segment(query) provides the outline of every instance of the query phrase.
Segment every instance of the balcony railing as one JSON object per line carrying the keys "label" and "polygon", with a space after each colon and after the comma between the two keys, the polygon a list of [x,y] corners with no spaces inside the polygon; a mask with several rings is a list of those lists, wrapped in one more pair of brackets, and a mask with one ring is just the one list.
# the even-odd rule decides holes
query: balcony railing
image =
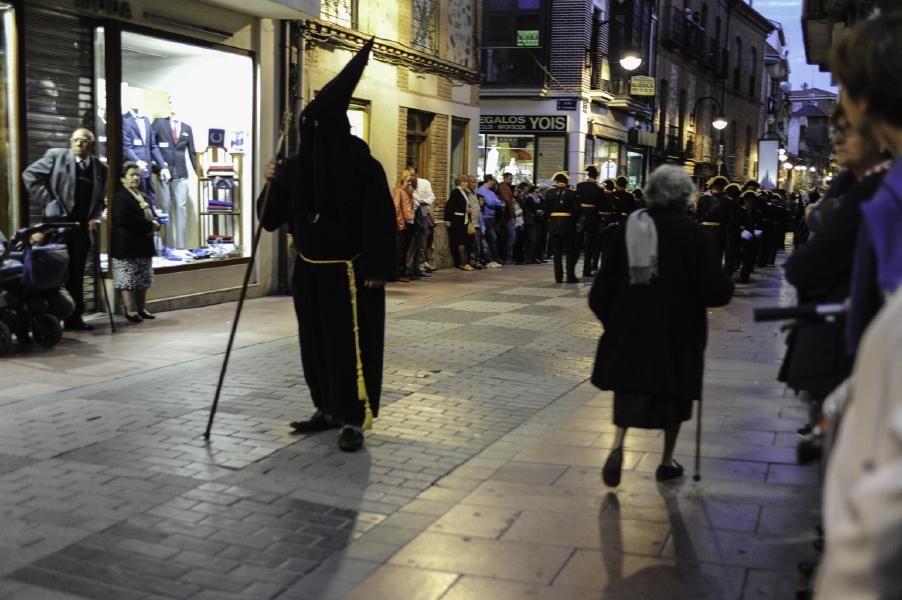
{"label": "balcony railing", "polygon": [[483,83],[487,85],[531,86],[542,87],[545,83],[545,74],[536,58],[536,49],[541,53],[541,49],[523,48],[482,48]]}
{"label": "balcony railing", "polygon": [[686,37],[687,20],[684,11],[678,7],[668,3],[663,9],[661,13],[661,21],[662,25],[661,32],[661,44],[670,49],[682,48],[685,43]]}

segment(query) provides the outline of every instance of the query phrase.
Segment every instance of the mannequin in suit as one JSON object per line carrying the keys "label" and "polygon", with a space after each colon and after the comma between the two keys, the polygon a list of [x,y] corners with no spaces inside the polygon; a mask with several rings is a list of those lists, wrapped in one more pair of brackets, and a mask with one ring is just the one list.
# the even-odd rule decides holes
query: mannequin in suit
{"label": "mannequin in suit", "polygon": [[186,150],[192,169],[196,170],[196,152],[192,128],[181,120],[177,100],[170,96],[170,117],[156,119],[153,123],[153,130],[156,141],[164,160],[169,166],[171,178],[161,182],[161,209],[169,215],[169,223],[165,229],[165,246],[181,250],[186,248],[186,222],[188,198],[188,185],[189,173],[185,157]]}
{"label": "mannequin in suit", "polygon": [[122,132],[123,136],[123,160],[136,162],[141,169],[141,181],[139,189],[149,197],[153,206],[157,205],[156,197],[151,178],[151,162],[156,162],[160,169],[160,181],[167,181],[170,177],[169,168],[161,153],[156,141],[149,118],[143,115],[143,94],[141,90],[130,86],[125,94],[127,110],[123,116]]}

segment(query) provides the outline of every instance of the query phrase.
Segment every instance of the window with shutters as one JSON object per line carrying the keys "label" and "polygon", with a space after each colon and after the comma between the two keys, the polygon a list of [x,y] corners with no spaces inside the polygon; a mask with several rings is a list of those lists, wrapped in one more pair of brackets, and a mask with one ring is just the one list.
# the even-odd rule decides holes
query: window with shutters
{"label": "window with shutters", "polygon": [[358,4],[356,0],[320,0],[320,15],[323,20],[350,28],[357,29]]}
{"label": "window with shutters", "polygon": [[437,38],[439,9],[437,0],[412,0],[412,27],[411,42],[413,47],[421,51],[436,55],[438,51],[438,42]]}

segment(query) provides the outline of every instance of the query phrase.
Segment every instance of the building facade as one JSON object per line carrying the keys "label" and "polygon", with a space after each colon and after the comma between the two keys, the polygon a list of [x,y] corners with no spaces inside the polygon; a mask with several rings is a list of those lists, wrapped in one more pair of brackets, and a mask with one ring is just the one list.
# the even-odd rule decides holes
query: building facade
{"label": "building facade", "polygon": [[[479,117],[478,56],[478,1],[470,0],[330,0],[321,2],[321,17],[299,23],[297,40],[300,76],[295,79],[294,95],[308,100],[345,65],[356,50],[372,36],[377,36],[372,56],[355,93],[353,104],[348,114],[354,134],[367,141],[375,158],[381,162],[392,186],[401,170],[408,165],[416,165],[419,177],[430,180],[436,196],[432,209],[437,224],[431,250],[434,255],[434,267],[450,265],[446,231],[441,216],[456,175],[475,173]],[[349,176],[353,176],[354,165],[348,165]]]}
{"label": "building facade", "polygon": [[803,85],[803,89],[790,91],[789,98],[792,112],[789,119],[788,130],[788,163],[793,165],[791,177],[787,168],[787,185],[793,189],[806,189],[818,184],[829,169],[831,163],[832,145],[829,134],[829,117],[838,100],[836,93]]}
{"label": "building facade", "polygon": [[[7,233],[40,220],[43,207],[30,200],[19,175],[50,148],[67,148],[69,137],[76,128],[88,128],[96,135],[95,154],[109,166],[108,200],[120,186],[119,169],[136,146],[175,146],[175,138],[157,134],[156,122],[175,115],[186,140],[190,137],[196,152],[175,154],[185,191],[184,215],[172,214],[167,229],[182,231],[183,241],[169,242],[164,228],[157,240],[160,255],[154,258],[155,281],[147,296],[154,310],[207,304],[236,298],[251,252],[253,203],[261,178],[261,164],[271,156],[278,133],[282,100],[282,53],[286,19],[305,17],[318,10],[316,3],[296,0],[197,1],[159,0],[31,0],[0,3],[2,22],[2,138],[0,142],[0,229]],[[95,281],[112,289],[107,257],[110,219],[105,219],[97,245],[100,271],[89,274],[89,295],[94,295]],[[269,246],[262,247],[249,293],[253,296],[269,293],[274,275]],[[149,165],[151,186],[160,209],[161,183],[158,165]],[[154,127],[130,135],[127,120],[145,116]]]}
{"label": "building facade", "polygon": [[[603,177],[627,176],[632,186],[643,186],[647,171],[649,153],[654,140],[652,132],[652,96],[630,94],[630,82],[644,83],[654,68],[655,2],[648,0],[517,0],[510,2],[483,2],[481,67],[482,71],[480,136],[477,175],[512,173],[515,180],[536,182],[550,179],[555,172],[568,170],[574,184],[589,163],[597,166]],[[642,59],[639,67],[629,72],[620,63],[620,58],[628,54]]]}
{"label": "building facade", "polygon": [[[765,65],[767,38],[774,26],[749,5],[738,0],[665,0],[661,5],[659,28],[659,49],[656,73],[658,89],[654,123],[657,134],[656,154],[652,163],[679,162],[702,184],[710,177],[719,174],[738,180],[756,179],[759,139],[767,130],[767,98],[768,84]],[[726,120],[726,127],[719,131],[714,126],[715,116]]]}

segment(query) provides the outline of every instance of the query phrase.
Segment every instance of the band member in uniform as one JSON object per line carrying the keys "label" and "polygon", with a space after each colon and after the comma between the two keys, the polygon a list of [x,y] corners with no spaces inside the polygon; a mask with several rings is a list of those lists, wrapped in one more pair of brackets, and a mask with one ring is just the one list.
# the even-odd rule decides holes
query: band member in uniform
{"label": "band member in uniform", "polygon": [[740,254],[741,250],[741,235],[739,222],[738,207],[739,200],[742,190],[737,183],[730,183],[724,189],[724,193],[721,197],[722,205],[721,215],[722,219],[721,229],[724,240],[724,251],[725,255],[724,266],[725,273],[731,277],[739,267],[741,260]]}
{"label": "band member in uniform", "polygon": [[[599,249],[602,256],[602,260],[604,260],[604,255],[616,229],[620,225],[621,221],[615,205],[615,188],[613,180],[607,179],[601,187],[602,193],[600,200],[598,209],[599,223]],[[597,270],[599,265],[593,265],[593,270]]]}
{"label": "band member in uniform", "polygon": [[714,242],[717,253],[722,264],[725,241],[724,229],[721,227],[724,189],[729,182],[725,176],[717,176],[708,181],[708,189],[699,200],[696,217],[699,222]]}
{"label": "band member in uniform", "polygon": [[623,222],[630,214],[639,207],[633,194],[627,191],[628,179],[622,176],[618,176],[615,181],[615,188],[614,192],[615,198],[615,204]]}
{"label": "band member in uniform", "polygon": [[739,283],[750,283],[750,276],[753,271],[758,254],[761,238],[761,210],[760,205],[762,201],[758,193],[750,189],[741,193],[738,204],[738,208],[735,212],[740,238],[741,262]]}
{"label": "band member in uniform", "polygon": [[600,248],[599,208],[604,193],[596,181],[599,173],[594,164],[586,167],[587,180],[576,185],[576,193],[580,208],[577,226],[579,248],[576,252],[583,251],[583,277],[590,277],[597,267]]}
{"label": "band member in uniform", "polygon": [[[378,414],[382,377],[385,317],[385,281],[393,277],[397,264],[395,211],[384,170],[363,141],[351,135],[346,111],[373,46],[368,41],[347,66],[310,101],[299,118],[300,143],[298,153],[280,162],[271,161],[264,170],[271,190],[267,201],[265,191],[257,204],[263,226],[270,232],[288,223],[297,253],[293,277],[294,306],[298,320],[303,371],[316,411],[310,419],[290,424],[299,433],[341,428],[337,443],[343,451],[357,451],[364,445],[364,433]],[[355,177],[347,178],[347,165],[354,165]]]}
{"label": "band member in uniform", "polygon": [[569,178],[565,172],[558,172],[552,177],[556,187],[549,189],[546,193],[543,209],[548,218],[548,231],[550,239],[550,245],[554,260],[554,268],[555,280],[558,284],[563,282],[563,258],[566,254],[567,283],[578,283],[579,279],[575,276],[575,268],[578,257],[576,245],[576,220],[579,208],[579,204],[575,192],[568,187]]}

